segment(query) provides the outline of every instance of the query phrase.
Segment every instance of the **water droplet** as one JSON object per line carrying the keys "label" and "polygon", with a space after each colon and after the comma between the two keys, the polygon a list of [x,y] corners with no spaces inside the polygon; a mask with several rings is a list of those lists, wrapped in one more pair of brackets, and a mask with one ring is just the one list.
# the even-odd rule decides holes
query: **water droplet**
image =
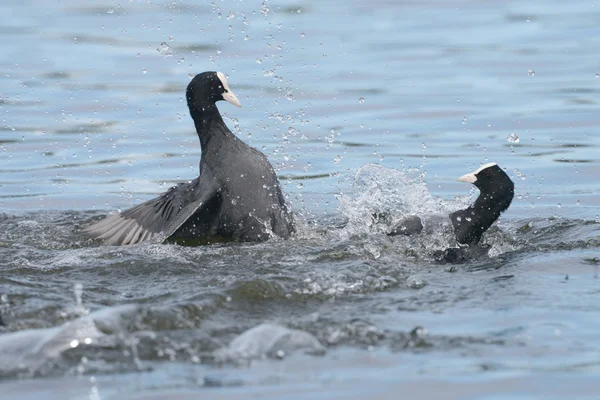
{"label": "water droplet", "polygon": [[338,154],[337,156],[335,156],[333,160],[334,164],[336,164],[336,165],[340,163],[341,162],[341,158]]}
{"label": "water droplet", "polygon": [[561,208],[562,206],[562,204],[561,203],[557,203],[557,208]]}
{"label": "water droplet", "polygon": [[463,116],[462,124],[466,124],[468,119],[466,116],[464,118]]}
{"label": "water droplet", "polygon": [[257,58],[256,61],[257,64],[262,64],[262,60],[259,58]]}
{"label": "water droplet", "polygon": [[535,75],[535,71],[531,69],[528,71],[528,75],[531,77],[534,77]]}
{"label": "water droplet", "polygon": [[418,276],[411,276],[407,278],[406,282],[408,287],[412,289],[420,289],[426,286],[428,284],[427,283],[422,277]]}
{"label": "water droplet", "polygon": [[143,74],[146,74],[147,73],[147,69],[145,68],[142,69]]}
{"label": "water droplet", "polygon": [[157,47],[157,51],[164,57],[167,57],[172,56],[173,53],[171,48],[166,42],[162,42],[158,48]]}
{"label": "water droplet", "polygon": [[522,173],[519,169],[515,169],[514,171],[517,176],[522,180],[526,180],[526,175]]}
{"label": "water droplet", "polygon": [[107,14],[112,14],[114,13],[114,9],[112,8],[110,8],[107,10]]}
{"label": "water droplet", "polygon": [[598,73],[596,73],[595,76],[596,79],[600,78],[600,74]]}
{"label": "water droplet", "polygon": [[262,3],[261,8],[260,6],[260,11],[264,16],[268,16],[269,10],[268,6],[267,5],[267,0],[264,0]]}
{"label": "water droplet", "polygon": [[265,70],[263,74],[264,74],[265,77],[274,76],[275,72],[274,70]]}
{"label": "water droplet", "polygon": [[236,199],[231,199],[231,204],[235,206],[236,204],[237,206],[237,202]]}
{"label": "water droplet", "polygon": [[298,183],[297,186],[298,189],[302,189],[304,185],[302,183]]}
{"label": "water droplet", "polygon": [[531,22],[531,18],[529,16],[526,20],[527,23]]}
{"label": "water droplet", "polygon": [[358,100],[360,104],[363,104],[365,101],[366,100],[362,97],[361,96]]}
{"label": "water droplet", "polygon": [[335,129],[331,129],[330,131],[330,135],[327,138],[328,143],[331,144],[334,142],[335,138],[336,131]]}
{"label": "water droplet", "polygon": [[301,38],[304,38],[305,36],[304,32],[303,34],[302,32],[300,35]]}
{"label": "water droplet", "polygon": [[456,221],[461,222],[462,221],[462,217],[458,216],[456,217]]}
{"label": "water droplet", "polygon": [[511,143],[512,143],[516,144],[520,142],[520,139],[516,133],[510,133],[506,140]]}
{"label": "water droplet", "polygon": [[79,345],[79,341],[77,340],[73,340],[70,342],[70,346],[73,348],[75,348]]}

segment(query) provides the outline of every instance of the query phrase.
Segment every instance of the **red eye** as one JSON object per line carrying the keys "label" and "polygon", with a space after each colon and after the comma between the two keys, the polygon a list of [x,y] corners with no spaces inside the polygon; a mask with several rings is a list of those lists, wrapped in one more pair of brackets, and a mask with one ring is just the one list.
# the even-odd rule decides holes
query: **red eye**
{"label": "red eye", "polygon": [[211,81],[213,82],[211,83],[213,87],[215,87],[219,84],[215,81]]}

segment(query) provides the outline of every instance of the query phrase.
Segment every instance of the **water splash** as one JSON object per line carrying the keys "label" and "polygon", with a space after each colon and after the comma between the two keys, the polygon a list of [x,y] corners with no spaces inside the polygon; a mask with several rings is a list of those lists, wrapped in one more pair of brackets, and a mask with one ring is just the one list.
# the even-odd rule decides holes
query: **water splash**
{"label": "water splash", "polygon": [[173,55],[173,51],[169,45],[165,42],[162,42],[158,48],[157,49],[158,53],[164,57],[169,57]]}
{"label": "water splash", "polygon": [[352,190],[353,196],[340,195],[340,212],[348,218],[348,229],[358,232],[371,232],[386,233],[389,228],[405,217],[413,215],[424,217],[435,215],[445,215],[459,207],[465,207],[469,201],[453,202],[448,203],[441,199],[434,199],[429,192],[424,181],[424,173],[418,169],[398,170],[382,166],[378,164],[367,164],[359,169],[356,173]]}
{"label": "water splash", "polygon": [[519,136],[515,133],[510,133],[506,140],[510,143],[514,144],[518,144],[520,141],[520,140]]}
{"label": "water splash", "polygon": [[260,10],[261,14],[265,15],[263,16],[268,16],[269,11],[267,0],[264,0],[261,5]]}

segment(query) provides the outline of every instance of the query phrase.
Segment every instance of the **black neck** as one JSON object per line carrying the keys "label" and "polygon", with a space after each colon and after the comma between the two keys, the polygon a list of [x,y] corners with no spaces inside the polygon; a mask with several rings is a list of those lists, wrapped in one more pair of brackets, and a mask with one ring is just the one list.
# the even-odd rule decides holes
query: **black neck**
{"label": "black neck", "polygon": [[462,244],[477,244],[480,240],[483,233],[497,220],[501,213],[507,209],[510,205],[514,195],[514,189],[510,188],[501,188],[504,192],[500,191],[496,191],[492,193],[481,193],[473,204],[464,210],[460,210],[450,214],[450,218],[453,224],[457,241]]}
{"label": "black neck", "polygon": [[190,109],[190,113],[194,121],[197,133],[199,137],[202,150],[204,152],[214,135],[221,131],[220,129],[211,129],[213,126],[224,125],[224,122],[215,104],[211,103],[202,107],[197,107],[193,109]]}

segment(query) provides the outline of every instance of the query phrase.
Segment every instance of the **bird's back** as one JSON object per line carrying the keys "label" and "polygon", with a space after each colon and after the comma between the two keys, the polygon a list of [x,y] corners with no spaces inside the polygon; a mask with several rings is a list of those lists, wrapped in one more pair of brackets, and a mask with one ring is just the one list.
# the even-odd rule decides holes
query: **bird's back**
{"label": "bird's back", "polygon": [[218,238],[230,238],[234,240],[268,240],[271,234],[286,238],[293,232],[292,223],[275,171],[265,155],[234,137],[228,137],[227,140],[216,141],[203,152],[200,168],[202,177],[203,170],[210,168],[213,175],[217,177],[218,194],[212,205],[198,213],[185,224],[173,236],[192,236],[196,237],[205,235]]}

